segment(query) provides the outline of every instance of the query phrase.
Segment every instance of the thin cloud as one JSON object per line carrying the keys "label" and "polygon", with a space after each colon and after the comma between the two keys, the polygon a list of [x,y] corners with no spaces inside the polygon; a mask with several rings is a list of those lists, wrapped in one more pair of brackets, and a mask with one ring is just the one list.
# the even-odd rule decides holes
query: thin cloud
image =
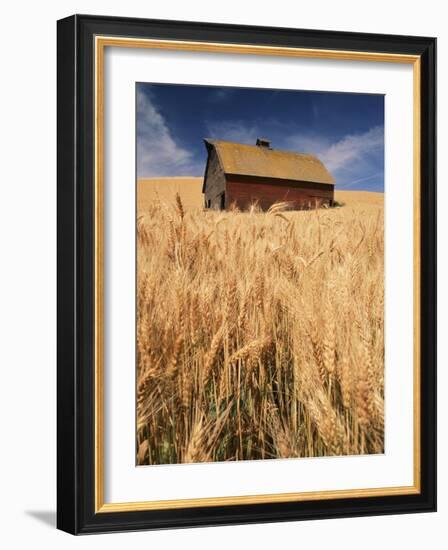
{"label": "thin cloud", "polygon": [[313,154],[317,156],[322,160],[322,157],[331,146],[330,140],[319,136],[300,134],[294,134],[283,139],[283,145],[286,150],[301,152],[309,154]]}
{"label": "thin cloud", "polygon": [[208,137],[221,140],[247,144],[254,144],[257,137],[259,137],[259,129],[255,126],[248,125],[242,121],[222,121],[218,122],[207,123],[207,129],[209,133]]}
{"label": "thin cloud", "polygon": [[329,147],[323,154],[321,159],[327,166],[331,170],[335,171],[342,168],[346,168],[358,162],[363,162],[373,155],[383,152],[384,142],[384,132],[383,127],[377,126],[369,130],[363,134],[357,134],[349,135]]}
{"label": "thin cloud", "polygon": [[346,187],[358,184],[364,181],[368,181],[376,178],[377,186],[382,187],[383,171],[377,169],[383,165],[384,143],[384,126],[376,126],[363,133],[351,134],[345,136],[333,144],[327,139],[316,136],[309,136],[295,135],[286,139],[285,144],[288,149],[314,154],[320,159],[334,176],[341,187]]}
{"label": "thin cloud", "polygon": [[195,163],[192,153],[178,144],[173,137],[164,118],[152,101],[150,96],[138,89],[136,98],[137,104],[137,173],[139,177],[201,174],[201,169]]}
{"label": "thin cloud", "polygon": [[213,90],[210,94],[208,99],[212,102],[221,102],[226,101],[231,98],[235,91],[231,88],[221,87],[223,88],[218,88]]}
{"label": "thin cloud", "polygon": [[383,171],[379,172],[377,172],[365,177],[360,178],[345,185],[346,187],[358,184],[362,182],[364,182],[369,181],[373,179],[377,179],[383,176]]}

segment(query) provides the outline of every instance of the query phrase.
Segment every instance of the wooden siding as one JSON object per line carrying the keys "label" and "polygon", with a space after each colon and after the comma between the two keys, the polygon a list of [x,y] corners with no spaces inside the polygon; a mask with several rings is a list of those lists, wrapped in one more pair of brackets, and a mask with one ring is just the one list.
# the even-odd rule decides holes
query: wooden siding
{"label": "wooden siding", "polygon": [[267,210],[273,203],[286,201],[290,203],[291,209],[304,209],[320,207],[326,204],[331,205],[334,199],[334,186],[329,184],[324,184],[308,182],[303,182],[257,178],[253,178],[246,176],[233,176],[227,176],[226,193],[226,206],[235,205],[241,210],[245,210],[252,204],[256,202],[263,210]]}
{"label": "wooden siding", "polygon": [[210,200],[210,208],[216,209],[220,209],[221,205],[221,197],[225,190],[225,185],[226,183],[225,176],[220,166],[218,157],[215,149],[211,149],[209,153],[207,169],[205,176],[205,187],[204,192],[205,205],[207,206]]}

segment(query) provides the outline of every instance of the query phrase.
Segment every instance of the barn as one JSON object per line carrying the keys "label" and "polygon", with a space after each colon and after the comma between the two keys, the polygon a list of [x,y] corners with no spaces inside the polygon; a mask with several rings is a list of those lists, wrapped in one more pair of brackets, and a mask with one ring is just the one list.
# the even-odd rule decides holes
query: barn
{"label": "barn", "polygon": [[206,208],[222,210],[235,206],[241,210],[245,210],[255,203],[264,211],[277,202],[287,202],[290,209],[307,209],[334,205],[334,179],[319,159],[312,155],[273,149],[269,140],[258,138],[255,145],[250,145],[225,141],[208,139],[204,140],[208,155],[202,191]]}

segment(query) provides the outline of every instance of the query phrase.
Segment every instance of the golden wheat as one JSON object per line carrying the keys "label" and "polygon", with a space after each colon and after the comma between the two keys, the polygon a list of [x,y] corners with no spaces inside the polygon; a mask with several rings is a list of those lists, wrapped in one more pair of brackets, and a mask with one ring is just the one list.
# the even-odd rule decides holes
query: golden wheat
{"label": "golden wheat", "polygon": [[138,246],[137,307],[137,464],[151,464],[382,453],[384,445],[384,370],[383,212],[381,204],[300,212],[285,211],[280,203],[264,214],[255,207],[248,212],[217,212],[185,207],[179,195],[172,201],[156,200],[139,210],[137,229]]}

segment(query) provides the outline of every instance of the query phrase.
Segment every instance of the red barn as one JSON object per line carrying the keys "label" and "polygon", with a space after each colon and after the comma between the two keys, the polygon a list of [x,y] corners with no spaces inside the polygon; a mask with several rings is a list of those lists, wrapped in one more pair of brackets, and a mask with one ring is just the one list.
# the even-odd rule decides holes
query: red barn
{"label": "red barn", "polygon": [[319,207],[325,205],[332,206],[334,199],[334,179],[319,159],[312,155],[271,149],[269,140],[257,139],[256,146],[217,140],[204,139],[208,154],[202,193],[203,191],[206,208],[219,209],[223,210],[233,206],[243,211],[255,203],[264,211],[277,202],[288,202],[290,209],[306,209]]}

